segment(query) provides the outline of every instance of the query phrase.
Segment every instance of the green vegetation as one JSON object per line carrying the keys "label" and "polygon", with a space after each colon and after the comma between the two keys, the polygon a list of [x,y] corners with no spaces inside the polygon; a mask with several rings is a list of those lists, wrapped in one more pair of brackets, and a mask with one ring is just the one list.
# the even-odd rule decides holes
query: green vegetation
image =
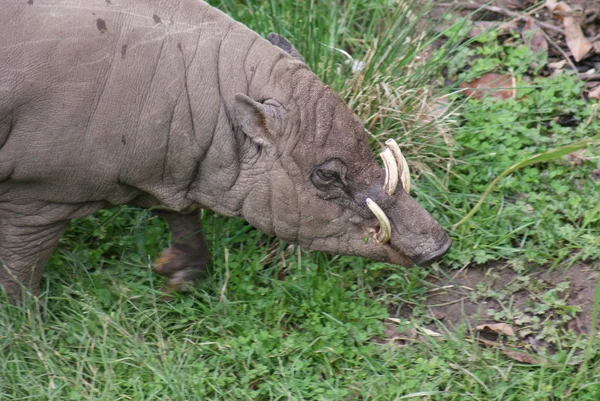
{"label": "green vegetation", "polygon": [[[337,257],[302,251],[257,232],[244,221],[203,212],[203,221],[213,258],[207,277],[193,293],[167,301],[161,298],[159,277],[152,273],[152,261],[170,240],[164,223],[146,212],[131,208],[102,211],[89,218],[73,221],[46,270],[42,297],[17,308],[0,299],[0,400],[382,400],[600,400],[600,342],[595,338],[564,331],[551,321],[536,321],[553,348],[532,365],[509,358],[497,347],[480,347],[472,327],[449,331],[438,325],[442,337],[408,335],[431,321],[424,303],[430,273],[447,274],[470,263],[504,262],[521,274],[520,289],[540,285],[527,277],[528,269],[540,265],[556,270],[580,261],[597,270],[600,259],[600,188],[597,176],[599,149],[591,145],[584,154],[525,166],[499,181],[478,212],[464,224],[451,228],[473,207],[492,180],[516,162],[600,133],[596,104],[583,99],[581,83],[569,73],[526,81],[523,74],[538,72],[529,65],[544,61],[529,53],[518,37],[500,44],[494,31],[465,42],[468,26],[458,21],[443,36],[420,17],[424,6],[402,7],[390,0],[332,2],[321,0],[292,2],[223,0],[213,3],[263,35],[275,30],[294,43],[316,73],[346,99],[365,121],[377,152],[378,142],[392,136],[399,140],[415,173],[415,195],[452,234],[456,244],[446,259],[427,269],[397,267],[353,257]],[[458,82],[465,82],[489,72],[511,73],[519,83],[518,96],[502,102],[491,98],[466,100],[462,94],[439,83],[442,69]],[[562,293],[566,284],[553,289],[543,288],[525,312],[537,317],[551,309],[559,319],[584,308],[594,308],[596,319],[600,294],[581,307],[566,306]],[[414,307],[412,320],[392,325],[386,319],[405,304]],[[354,71],[346,56],[336,49],[345,50],[354,60],[367,62],[361,72]],[[514,322],[509,308],[495,313],[498,321]],[[410,339],[406,342],[390,341],[390,326],[400,336]],[[500,299],[502,295],[480,286],[475,291]],[[430,46],[439,37],[445,46]],[[441,104],[443,113],[431,118]],[[38,307],[44,311],[43,317],[33,312]]]}

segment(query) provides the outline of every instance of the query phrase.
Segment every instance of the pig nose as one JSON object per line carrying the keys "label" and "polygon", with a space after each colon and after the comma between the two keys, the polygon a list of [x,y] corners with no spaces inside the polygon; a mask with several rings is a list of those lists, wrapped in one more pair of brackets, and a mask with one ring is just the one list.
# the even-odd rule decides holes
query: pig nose
{"label": "pig nose", "polygon": [[413,259],[414,263],[421,267],[425,267],[431,264],[440,259],[448,252],[452,245],[452,241],[448,235],[444,233],[445,237],[442,244],[438,249],[434,251]]}

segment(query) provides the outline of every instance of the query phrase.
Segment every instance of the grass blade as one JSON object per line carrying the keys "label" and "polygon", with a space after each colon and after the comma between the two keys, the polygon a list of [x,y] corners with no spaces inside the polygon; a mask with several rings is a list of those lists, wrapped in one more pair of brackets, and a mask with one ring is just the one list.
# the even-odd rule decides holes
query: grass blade
{"label": "grass blade", "polygon": [[591,138],[582,140],[554,149],[538,154],[532,156],[524,160],[513,165],[505,170],[490,183],[475,206],[457,223],[453,227],[454,230],[461,225],[475,214],[482,205],[487,197],[502,178],[522,168],[533,164],[555,160],[560,158],[566,155],[595,144],[600,144],[600,135]]}

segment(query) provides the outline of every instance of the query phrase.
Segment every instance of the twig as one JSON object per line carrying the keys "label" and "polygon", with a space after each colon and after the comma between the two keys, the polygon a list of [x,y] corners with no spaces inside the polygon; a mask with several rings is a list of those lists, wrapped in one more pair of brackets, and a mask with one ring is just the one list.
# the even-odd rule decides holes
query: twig
{"label": "twig", "polygon": [[574,64],[571,59],[558,44],[555,43],[544,31],[540,31],[544,36],[546,40],[560,52],[564,59],[574,71],[575,72],[577,76],[581,78],[581,74],[578,72],[577,68]]}
{"label": "twig", "polygon": [[[534,12],[543,7],[543,5],[535,8],[531,10],[524,14],[520,14],[516,12],[511,11],[501,7],[495,6],[481,5],[474,3],[468,3],[460,6],[461,9],[472,10],[484,10],[501,14],[520,20],[530,18],[539,26],[558,33],[565,35],[565,31],[562,29],[551,24],[545,23],[534,18],[527,14]],[[448,4],[441,4],[438,6],[451,6]]]}
{"label": "twig", "polygon": [[551,24],[546,23],[538,20],[530,16],[521,15],[521,14],[507,10],[503,8],[494,6],[483,6],[482,8],[489,11],[498,13],[503,14],[516,19],[525,19],[530,18],[539,26],[558,33],[565,35],[565,31],[562,29]]}
{"label": "twig", "polygon": [[582,79],[586,81],[600,81],[600,74],[591,74],[593,75],[580,74],[581,79]]}

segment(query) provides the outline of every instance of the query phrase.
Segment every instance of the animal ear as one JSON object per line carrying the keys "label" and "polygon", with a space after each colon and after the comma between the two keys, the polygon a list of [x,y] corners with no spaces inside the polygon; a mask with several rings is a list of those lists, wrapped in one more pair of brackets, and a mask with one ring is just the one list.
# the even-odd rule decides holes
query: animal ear
{"label": "animal ear", "polygon": [[236,123],[246,135],[250,137],[253,141],[262,146],[270,146],[273,142],[273,135],[270,122],[274,116],[272,110],[270,110],[273,106],[267,105],[260,103],[241,93],[235,94],[234,117]]}
{"label": "animal ear", "polygon": [[301,55],[291,43],[284,37],[276,33],[271,33],[267,36],[267,40],[274,45],[282,49],[293,57],[305,64],[306,64],[304,59]]}

